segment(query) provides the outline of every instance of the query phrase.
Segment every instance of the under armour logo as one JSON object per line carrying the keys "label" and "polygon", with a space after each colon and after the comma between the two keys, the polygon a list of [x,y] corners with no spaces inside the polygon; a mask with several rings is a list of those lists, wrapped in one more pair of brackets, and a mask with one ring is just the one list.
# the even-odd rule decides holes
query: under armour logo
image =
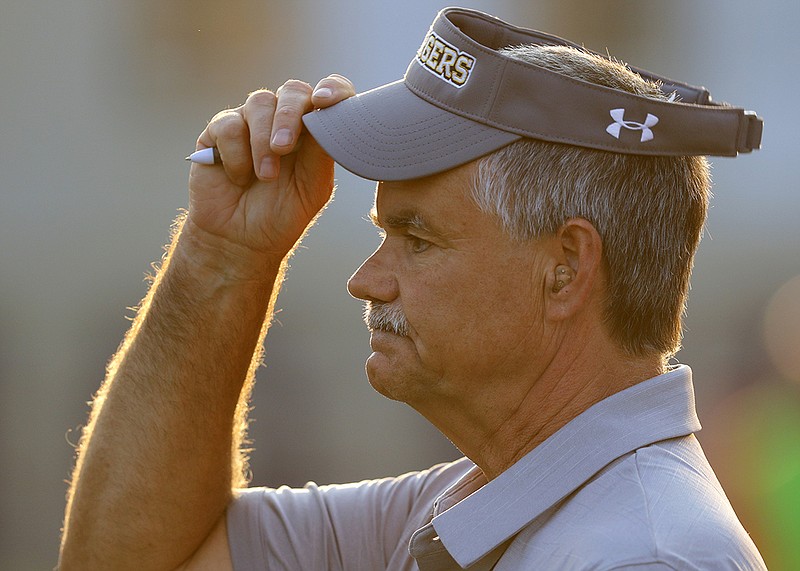
{"label": "under armour logo", "polygon": [[630,130],[638,130],[642,131],[640,142],[651,141],[654,137],[651,127],[655,126],[659,121],[657,116],[648,113],[643,123],[632,121],[626,121],[624,118],[625,108],[618,108],[610,111],[610,115],[615,121],[607,127],[606,131],[615,138],[619,139],[621,128],[623,127]]}

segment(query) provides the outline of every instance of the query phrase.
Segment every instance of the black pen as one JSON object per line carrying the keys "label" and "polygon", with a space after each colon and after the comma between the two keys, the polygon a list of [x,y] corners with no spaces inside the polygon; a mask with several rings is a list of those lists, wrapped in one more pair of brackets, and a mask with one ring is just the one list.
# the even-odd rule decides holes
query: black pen
{"label": "black pen", "polygon": [[221,165],[222,161],[219,152],[215,147],[201,149],[192,153],[184,159],[194,163],[210,165],[215,165],[213,164]]}

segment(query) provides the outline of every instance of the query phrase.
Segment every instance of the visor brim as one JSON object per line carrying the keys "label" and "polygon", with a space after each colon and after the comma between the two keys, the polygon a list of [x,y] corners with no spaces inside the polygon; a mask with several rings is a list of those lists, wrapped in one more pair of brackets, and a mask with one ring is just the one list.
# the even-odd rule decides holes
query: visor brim
{"label": "visor brim", "polygon": [[521,136],[473,121],[434,106],[414,94],[400,80],[347,99],[331,107],[306,114],[303,118],[306,128],[327,153],[344,168],[361,177],[372,180],[393,181],[420,178],[448,170],[469,162],[518,140]]}

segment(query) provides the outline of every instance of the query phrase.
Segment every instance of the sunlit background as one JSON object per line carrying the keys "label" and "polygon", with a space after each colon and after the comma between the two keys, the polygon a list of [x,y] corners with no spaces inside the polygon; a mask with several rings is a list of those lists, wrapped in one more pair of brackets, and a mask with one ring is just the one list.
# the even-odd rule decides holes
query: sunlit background
{"label": "sunlit background", "polygon": [[[129,323],[130,310],[145,293],[145,275],[160,257],[171,220],[187,202],[185,157],[208,119],[220,108],[238,105],[251,89],[277,86],[290,76],[314,82],[332,70],[349,76],[363,90],[400,77],[442,2],[418,0],[175,1],[75,2],[2,0],[0,7],[0,535],[0,570],[30,570],[54,567],[74,442],[105,367]],[[715,197],[694,277],[682,361],[693,365],[703,430],[699,436],[739,515],[773,570],[800,570],[800,200],[797,153],[799,89],[796,34],[800,19],[800,3],[790,0],[626,0],[499,0],[466,2],[511,21],[560,35],[666,76],[707,86],[716,98],[757,110],[766,120],[763,151],[737,159],[714,159]],[[251,433],[257,449],[252,464],[255,484],[347,481],[398,473],[456,457],[458,453],[415,413],[374,394],[362,373],[369,340],[360,321],[360,306],[346,295],[345,279],[378,242],[364,216],[371,203],[372,185],[339,170],[337,198],[294,259],[279,305],[279,321],[269,334],[268,365],[259,372]]]}

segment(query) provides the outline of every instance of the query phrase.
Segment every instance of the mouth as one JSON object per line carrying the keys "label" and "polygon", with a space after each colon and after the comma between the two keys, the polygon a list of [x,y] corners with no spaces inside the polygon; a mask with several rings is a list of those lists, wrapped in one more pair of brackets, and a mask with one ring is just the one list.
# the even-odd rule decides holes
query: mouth
{"label": "mouth", "polygon": [[393,346],[395,347],[398,342],[408,339],[408,335],[402,335],[390,330],[384,329],[370,329],[370,347],[373,352],[381,352],[388,349]]}
{"label": "mouth", "polygon": [[376,327],[369,327],[368,325],[368,329],[372,335],[379,334],[386,334],[399,337],[407,337],[408,335],[407,331],[403,329],[388,326]]}

